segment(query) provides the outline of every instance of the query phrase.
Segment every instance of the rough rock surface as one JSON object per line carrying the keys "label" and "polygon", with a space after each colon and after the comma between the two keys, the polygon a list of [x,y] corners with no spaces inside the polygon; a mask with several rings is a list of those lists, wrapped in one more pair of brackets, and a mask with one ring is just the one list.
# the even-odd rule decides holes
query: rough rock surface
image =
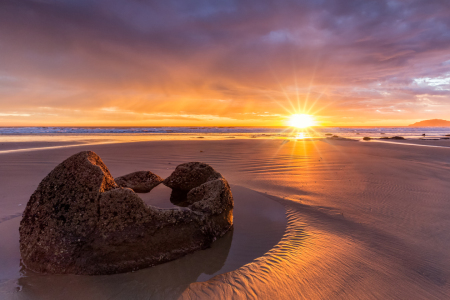
{"label": "rough rock surface", "polygon": [[[59,165],[45,177],[31,197],[24,212],[20,228],[20,249],[23,263],[30,269],[41,273],[72,274],[109,274],[130,271],[151,266],[172,260],[194,251],[209,247],[213,241],[227,232],[233,226],[233,198],[227,181],[210,166],[202,164],[209,176],[202,176],[203,183],[199,183],[196,176],[187,176],[181,181],[187,186],[196,186],[187,193],[188,208],[162,209],[146,205],[133,190],[117,186],[103,162],[94,152],[86,151],[72,156]],[[200,163],[190,163],[196,165]]]}
{"label": "rough rock surface", "polygon": [[147,193],[149,192],[163,181],[163,179],[157,175],[149,171],[140,171],[132,173],[116,178],[115,177],[115,181],[118,186],[125,188],[130,188],[137,193]]}
{"label": "rough rock surface", "polygon": [[177,166],[175,170],[169,177],[165,179],[163,183],[167,186],[173,189],[187,192],[194,188],[195,188],[208,181],[214,180],[222,177],[220,173],[216,172],[212,167],[204,163],[198,162],[189,162]]}

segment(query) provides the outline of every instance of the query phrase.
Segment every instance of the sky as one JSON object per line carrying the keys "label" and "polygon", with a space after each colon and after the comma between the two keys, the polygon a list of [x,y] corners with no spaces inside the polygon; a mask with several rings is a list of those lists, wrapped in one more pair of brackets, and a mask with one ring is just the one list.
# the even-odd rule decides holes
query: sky
{"label": "sky", "polygon": [[0,126],[284,126],[291,114],[312,114],[321,126],[402,126],[426,119],[450,119],[450,1],[446,0],[297,0],[181,1],[111,0],[0,0]]}

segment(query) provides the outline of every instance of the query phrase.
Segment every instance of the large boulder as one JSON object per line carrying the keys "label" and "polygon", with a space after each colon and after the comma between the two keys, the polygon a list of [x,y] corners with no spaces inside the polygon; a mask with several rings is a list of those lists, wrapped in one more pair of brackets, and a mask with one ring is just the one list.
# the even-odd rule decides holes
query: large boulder
{"label": "large boulder", "polygon": [[117,186],[103,162],[94,152],[86,151],[72,156],[59,165],[45,177],[31,197],[24,212],[20,228],[20,249],[23,262],[27,268],[38,272],[64,274],[109,274],[130,271],[151,266],[172,260],[191,252],[209,247],[213,241],[225,234],[233,226],[233,198],[227,181],[216,171],[210,179],[199,185],[197,180],[184,183],[197,186],[188,191],[189,206],[172,209],[161,209],[146,205],[133,190]]}
{"label": "large boulder", "polygon": [[122,187],[126,188],[130,188],[137,193],[147,193],[151,191],[151,190],[162,182],[163,182],[163,179],[157,175],[149,171],[138,171],[116,178],[115,179],[116,184]]}
{"label": "large boulder", "polygon": [[60,273],[71,273],[79,258],[77,254],[83,246],[90,238],[98,223],[98,211],[100,194],[117,187],[112,177],[100,158],[94,152],[82,152],[71,157],[60,164],[43,179],[36,190],[32,195],[23,214],[20,229],[20,248],[23,262],[31,269],[39,272]]}

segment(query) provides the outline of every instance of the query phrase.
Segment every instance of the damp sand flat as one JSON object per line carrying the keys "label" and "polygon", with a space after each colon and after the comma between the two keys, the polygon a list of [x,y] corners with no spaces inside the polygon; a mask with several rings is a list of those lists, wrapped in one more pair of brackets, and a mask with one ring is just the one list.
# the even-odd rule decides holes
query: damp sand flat
{"label": "damp sand flat", "polygon": [[[255,198],[260,195],[286,207],[288,223],[284,237],[268,252],[236,270],[220,274],[206,281],[178,284],[177,297],[186,299],[207,298],[236,298],[375,299],[450,299],[450,183],[450,149],[421,147],[381,143],[365,143],[346,141],[302,141],[283,143],[278,140],[232,140],[218,141],[196,140],[192,141],[168,141],[95,145],[7,154],[0,155],[1,170],[0,175],[0,221],[15,223],[27,200],[41,179],[55,166],[70,155],[82,150],[92,150],[99,154],[114,176],[147,169],[163,177],[167,177],[180,162],[200,161],[210,164],[224,175],[231,184],[250,194]],[[88,288],[99,299],[147,299],[155,290],[138,279],[130,280],[112,295],[111,289],[118,277],[104,276],[94,284],[61,276],[60,282],[67,280],[80,291]],[[14,286],[21,291],[10,291],[15,284],[8,281],[0,285],[0,290],[7,299],[26,299],[27,285]],[[30,286],[41,291],[55,287],[44,279],[30,282]],[[1,231],[2,247],[13,247],[2,242],[12,240],[14,233]],[[63,289],[59,292],[68,299],[77,299],[76,295],[64,293]],[[277,214],[269,212],[263,214],[269,219]],[[126,276],[140,276],[138,271]],[[176,289],[169,285],[164,291]],[[250,248],[247,253],[255,252]]]}

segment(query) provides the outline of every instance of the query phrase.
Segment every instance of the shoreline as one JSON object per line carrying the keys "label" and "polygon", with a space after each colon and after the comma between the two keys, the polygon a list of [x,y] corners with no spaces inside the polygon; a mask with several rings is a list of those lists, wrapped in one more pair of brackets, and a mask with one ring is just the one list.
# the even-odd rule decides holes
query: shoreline
{"label": "shoreline", "polygon": [[40,138],[33,141],[22,141],[30,136],[25,135],[17,142],[16,136],[12,136],[12,140],[8,140],[0,141],[0,154],[31,151],[49,150],[62,148],[125,143],[159,142],[160,141],[193,141],[197,140],[220,141],[226,141],[231,139],[240,140],[277,140],[285,143],[290,142],[309,142],[342,140],[347,141],[356,141],[364,143],[385,143],[416,146],[443,147],[443,148],[450,147],[450,139],[434,139],[408,138],[404,140],[397,140],[393,141],[384,139],[374,138],[369,141],[364,141],[361,139],[345,138],[341,137],[334,139],[329,137],[311,138],[291,138],[273,135],[265,135],[254,136],[250,135],[244,136],[216,136],[210,135],[206,136],[190,135],[186,135],[174,136],[170,135],[140,136],[140,138],[135,136],[123,136],[105,135],[102,139],[98,139],[98,136],[81,135],[73,136],[68,141],[64,140],[65,136],[51,136],[57,140],[63,138],[63,141],[44,141],[49,137],[44,135],[36,135]]}

